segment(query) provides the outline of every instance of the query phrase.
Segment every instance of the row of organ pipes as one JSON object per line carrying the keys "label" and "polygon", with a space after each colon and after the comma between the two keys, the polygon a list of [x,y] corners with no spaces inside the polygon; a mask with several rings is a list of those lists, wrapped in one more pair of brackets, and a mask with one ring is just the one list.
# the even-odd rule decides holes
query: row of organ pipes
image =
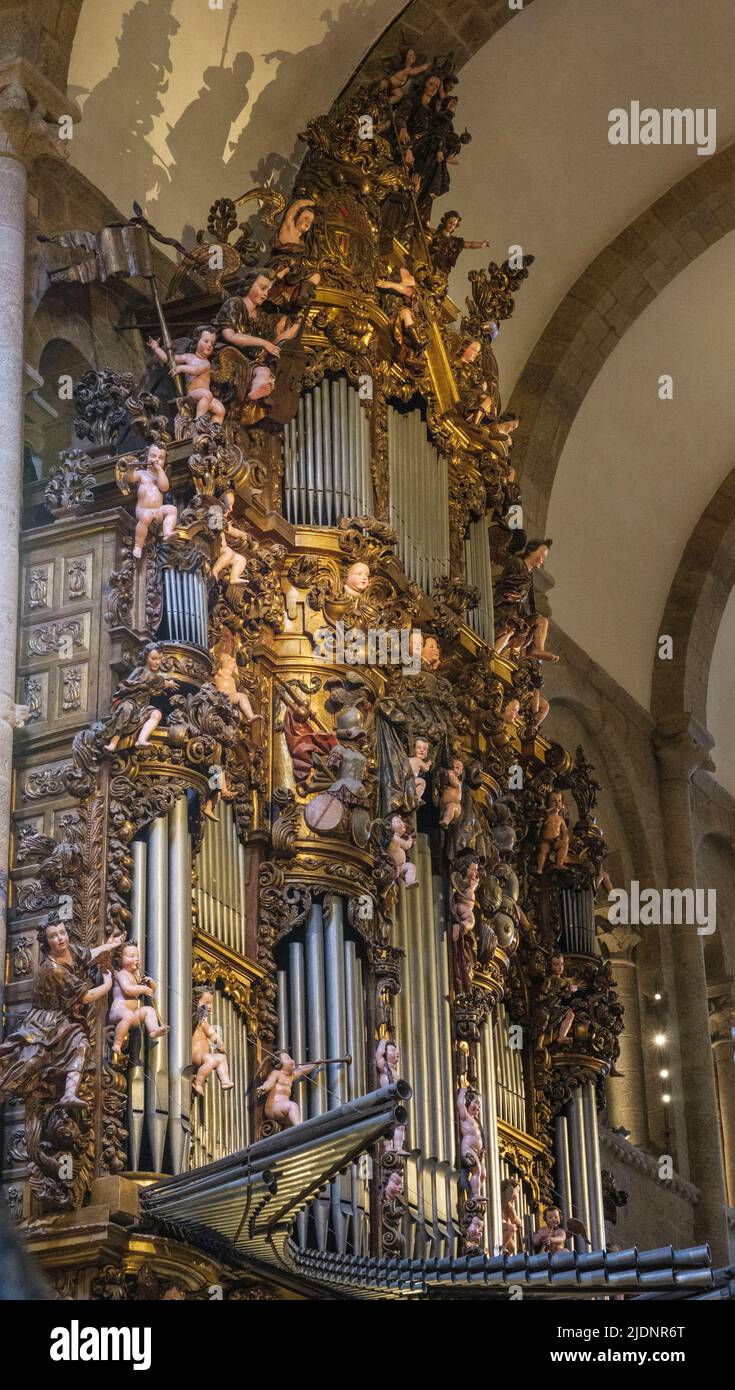
{"label": "row of organ pipes", "polygon": [[[368,514],[374,511],[370,456],[370,402],[362,400],[359,389],[342,377],[326,378],[300,398],[296,416],[286,425],[284,433],[284,508],[287,519],[294,525],[337,526],[340,517]],[[401,409],[389,404],[387,414],[389,477],[389,519],[398,536],[397,554],[408,577],[430,593],[434,580],[449,573],[449,511],[447,463],[430,439],[421,410]],[[468,624],[484,641],[493,641],[492,578],[486,517],[470,523],[465,544],[465,576],[467,584],[479,588],[480,602],[468,615]]]}
{"label": "row of organ pipes", "polygon": [[[301,1081],[298,1099],[303,1119],[316,1117],[369,1091],[366,1060],[366,1028],[363,968],[357,941],[346,927],[344,899],[336,894],[311,905],[305,927],[283,943],[281,965],[277,975],[278,1046],[300,1059],[351,1057],[351,1063],[337,1062]],[[333,1180],[329,1187],[297,1221],[300,1244],[314,1243],[320,1250],[332,1249],[340,1252],[367,1253],[368,1191],[365,1171],[353,1164],[349,1172]]]}
{"label": "row of organ pipes", "polygon": [[[139,945],[146,971],[158,982],[158,1007],[169,1025],[169,1034],[151,1043],[134,1029],[129,1066],[129,1159],[131,1171],[180,1172],[245,1146],[251,1139],[248,1109],[250,1067],[246,1021],[220,988],[215,988],[215,1022],[222,1037],[234,1087],[224,1094],[216,1077],[211,1077],[203,1098],[192,1095],[191,1043],[193,1027],[192,970],[192,847],[187,796],[180,796],[169,813],[155,818],[133,843],[132,937]],[[219,822],[207,821],[197,865],[196,907],[199,929],[234,953],[245,956],[245,884],[244,851],[236,833],[231,805],[222,805]]]}
{"label": "row of organ pipes", "polygon": [[314,389],[300,396],[296,417],[286,425],[284,433],[284,458],[285,466],[284,497],[286,518],[295,525],[336,526],[341,517],[368,514],[373,510],[372,482],[370,464],[370,418],[357,389],[343,377],[332,379],[325,378]]}
{"label": "row of organ pipes", "polygon": [[388,406],[389,519],[398,536],[397,552],[408,578],[430,593],[434,580],[449,573],[449,517],[447,464],[428,437],[420,410],[404,412]]}
{"label": "row of organ pipes", "polygon": [[163,573],[164,610],[168,638],[173,641],[186,642],[208,651],[208,592],[203,576],[198,572],[189,572],[165,566]]}

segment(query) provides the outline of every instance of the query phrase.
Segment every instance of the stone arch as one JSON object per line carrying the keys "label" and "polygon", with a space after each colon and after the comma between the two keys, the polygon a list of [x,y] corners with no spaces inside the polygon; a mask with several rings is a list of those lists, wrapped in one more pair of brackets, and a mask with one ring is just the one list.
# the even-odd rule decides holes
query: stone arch
{"label": "stone arch", "polygon": [[521,470],[525,507],[531,530],[543,530],[554,480],[564,445],[587,391],[605,362],[632,323],[671,281],[715,242],[735,228],[735,144],[705,160],[658,199],[597,256],[564,297],[540,337],[511,395],[509,409],[520,416],[521,423],[515,437],[514,457]]}
{"label": "stone arch", "polygon": [[60,90],[65,92],[72,49],[77,26],[84,0],[51,0],[47,4],[5,5],[0,16],[0,60],[9,61],[22,58],[37,68]]}
{"label": "stone arch", "polygon": [[709,670],[720,621],[735,580],[735,466],[707,504],[689,538],[670,588],[659,631],[673,637],[673,660],[655,662],[652,686],[651,711],[663,733],[676,732],[681,726],[683,717],[691,717],[704,729],[706,725]]}

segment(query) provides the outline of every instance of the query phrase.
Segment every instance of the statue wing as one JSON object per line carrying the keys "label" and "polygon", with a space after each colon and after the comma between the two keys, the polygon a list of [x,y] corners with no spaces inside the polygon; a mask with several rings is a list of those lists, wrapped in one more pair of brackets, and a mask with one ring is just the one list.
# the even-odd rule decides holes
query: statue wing
{"label": "statue wing", "polygon": [[216,387],[226,386],[230,388],[233,396],[238,405],[244,404],[247,399],[252,373],[252,365],[242,352],[231,345],[219,348],[213,365],[212,380]]}
{"label": "statue wing", "polygon": [[589,1245],[592,1245],[588,1236],[583,1222],[575,1218],[569,1217],[565,1224],[565,1228],[569,1233],[582,1239]]}

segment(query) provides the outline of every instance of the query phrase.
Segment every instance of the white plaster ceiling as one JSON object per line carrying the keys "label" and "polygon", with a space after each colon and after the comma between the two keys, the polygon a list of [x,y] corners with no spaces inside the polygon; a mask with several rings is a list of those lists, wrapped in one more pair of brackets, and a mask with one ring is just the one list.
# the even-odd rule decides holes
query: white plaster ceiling
{"label": "white plaster ceiling", "polygon": [[[704,508],[733,466],[735,451],[735,391],[732,384],[735,367],[735,233],[730,233],[700,256],[659,295],[628,330],[595,379],[577,415],[564,447],[551,497],[547,531],[554,541],[547,569],[556,581],[550,595],[554,616],[567,633],[645,707],[649,707],[654,659],[666,600],[684,548]],[[660,400],[657,383],[661,374],[673,376],[673,400]]]}
{"label": "white plaster ceiling", "polygon": [[345,81],[382,32],[404,6],[405,0],[338,0],[328,7],[323,0],[222,0],[222,8],[211,9],[208,0],[84,0],[72,54],[68,86],[83,110],[71,144],[71,160],[123,213],[130,214],[133,198],[142,204],[164,232],[176,236],[204,225],[210,204],[217,196],[237,196],[270,174],[282,174],[284,161],[297,169],[301,156],[293,158],[297,137],[311,117],[327,110]]}
{"label": "white plaster ceiling", "polygon": [[[572,284],[602,249],[673,184],[704,160],[690,146],[612,146],[608,141],[608,112],[638,99],[643,107],[714,107],[717,111],[717,149],[735,141],[735,6],[731,0],[536,0],[514,16],[460,72],[457,129],[467,126],[474,137],[453,170],[450,194],[435,208],[456,207],[463,215],[462,233],[471,240],[490,239],[493,258],[501,262],[510,245],[520,244],[538,258],[518,298],[514,316],[503,326],[497,345],[503,395],[506,400],[546,323]],[[482,263],[487,253],[465,252],[450,283],[454,299],[463,304],[467,270]]]}

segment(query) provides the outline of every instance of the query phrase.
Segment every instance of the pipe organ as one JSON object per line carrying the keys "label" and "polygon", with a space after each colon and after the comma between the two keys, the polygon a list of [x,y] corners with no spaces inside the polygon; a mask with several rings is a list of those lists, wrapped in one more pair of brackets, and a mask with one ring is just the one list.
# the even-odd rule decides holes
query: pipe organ
{"label": "pipe organ", "polygon": [[472,630],[485,641],[492,643],[494,630],[493,625],[492,571],[487,518],[482,518],[470,523],[467,537],[464,544],[465,552],[465,577],[467,585],[477,587],[480,592],[480,603],[468,612],[467,621]]}
{"label": "pipe organ", "polygon": [[397,553],[409,578],[429,592],[436,578],[447,575],[449,568],[449,511],[447,463],[430,440],[420,409],[401,411],[389,404],[388,411],[389,519],[398,536]]}
{"label": "pipe organ", "polygon": [[[164,539],[157,519],[142,564],[131,552],[132,515],[122,515],[116,470],[109,370],[88,374],[83,394],[109,429],[110,457],[95,449],[93,479],[74,453],[64,454],[55,479],[28,482],[18,693],[33,707],[16,744],[14,849],[9,926],[8,1004],[12,1018],[34,998],[35,928],[62,892],[74,902],[76,945],[91,948],[121,930],[137,945],[168,1033],[154,1040],[136,1027],[120,1055],[111,1052],[107,1004],[89,1008],[85,1084],[90,1131],[71,1112],[63,1118],[83,1156],[74,1203],[92,1200],[97,1177],[131,1181],[216,1164],[257,1141],[295,1185],[280,1211],[316,1268],[349,1266],[349,1257],[449,1259],[501,1250],[503,1176],[523,1171],[522,1218],[560,1186],[565,1212],[582,1217],[598,1247],[604,1239],[594,1088],[618,1056],[614,991],[596,951],[589,873],[602,839],[584,818],[598,784],[533,722],[539,670],[522,656],[534,630],[533,576],[549,547],[498,555],[498,612],[518,640],[495,651],[490,541],[518,489],[500,409],[490,327],[508,318],[527,266],[474,270],[461,320],[439,272],[378,225],[391,188],[389,139],[363,139],[350,104],[333,128],[331,115],[307,125],[298,209],[306,241],[273,240],[279,271],[255,273],[239,293],[234,270],[224,273],[225,303],[205,288],[190,305],[188,272],[163,310],[177,326],[207,311],[219,336],[225,318],[251,324],[256,280],[264,321],[290,320],[292,349],[273,362],[271,391],[249,391],[272,370],[219,343],[210,363],[226,412],[223,424],[180,403],[168,419],[152,415],[176,523]],[[28,1202],[71,1211],[52,1174],[55,1137],[28,1086]],[[411,1084],[404,1145],[371,1122],[370,1153],[360,1148],[360,1100],[375,1090],[378,1077]],[[221,1034],[234,1088],[223,1092],[216,1069],[192,1092],[194,1007],[198,989],[211,994],[201,1012]],[[573,862],[537,867],[550,794],[577,799]],[[370,635],[354,661],[337,642],[319,656],[314,634],[343,624]],[[416,670],[387,656],[387,635],[415,631]],[[196,816],[215,768],[220,786],[214,818]],[[558,946],[573,954],[575,987],[568,1005]],[[294,1083],[280,1052],[319,1068]],[[237,1224],[233,1228],[264,1262],[273,1250]],[[506,796],[516,755],[524,771],[523,796]],[[522,1018],[525,1056],[509,1042],[509,1018]],[[257,1091],[271,1070],[281,1071],[270,1106]],[[521,709],[512,735],[501,714],[512,693]],[[478,588],[479,605],[464,615],[464,584]],[[224,528],[232,564],[215,574]],[[44,1093],[63,1102],[58,1068]],[[308,1123],[303,1149],[290,1099]],[[89,954],[72,953],[81,988]],[[0,1053],[0,1095],[10,1064]],[[227,221],[221,200],[209,227]]]}
{"label": "pipe organ", "polygon": [[306,526],[335,526],[342,516],[368,514],[374,509],[370,459],[370,419],[358,389],[343,377],[325,378],[300,398],[296,415],[284,429],[284,493],[285,515],[292,524]]}

